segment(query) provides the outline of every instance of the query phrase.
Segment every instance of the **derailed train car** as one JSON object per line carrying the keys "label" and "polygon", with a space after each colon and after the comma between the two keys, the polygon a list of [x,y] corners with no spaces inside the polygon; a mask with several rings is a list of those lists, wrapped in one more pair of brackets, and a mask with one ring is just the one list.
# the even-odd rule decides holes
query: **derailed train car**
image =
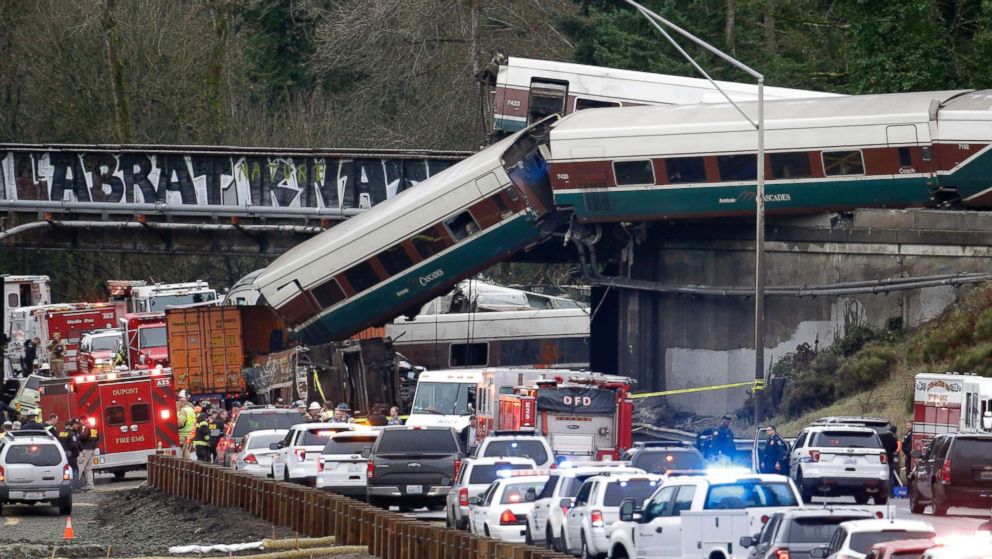
{"label": "derailed train car", "polygon": [[544,223],[553,206],[544,155],[548,130],[556,117],[550,117],[501,141],[363,213],[291,249],[266,268],[253,282],[263,298],[286,322],[296,337],[308,345],[343,339],[371,325],[380,324],[452,288],[459,281],[542,240],[553,228]]}

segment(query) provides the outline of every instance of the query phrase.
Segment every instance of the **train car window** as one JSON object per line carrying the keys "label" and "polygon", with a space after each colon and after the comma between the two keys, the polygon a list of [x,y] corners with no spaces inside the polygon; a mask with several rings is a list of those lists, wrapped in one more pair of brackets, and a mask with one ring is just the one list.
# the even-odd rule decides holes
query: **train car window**
{"label": "train car window", "polygon": [[532,79],[530,89],[528,105],[528,124],[536,122],[551,114],[565,114],[569,82],[560,80]]}
{"label": "train car window", "polygon": [[670,158],[665,160],[668,182],[673,184],[684,183],[706,182],[705,166],[703,158],[699,157],[687,157],[685,158]]}
{"label": "train car window", "polygon": [[478,232],[481,228],[468,211],[459,213],[455,216],[444,221],[444,224],[447,228],[456,242],[460,241]]}
{"label": "train car window", "polygon": [[823,152],[822,157],[824,169],[824,175],[829,176],[852,175],[864,174],[864,166],[862,154],[859,150],[847,151]]}
{"label": "train car window", "polygon": [[450,367],[473,366],[484,366],[488,364],[488,343],[466,343],[464,344],[451,344],[450,349]]}
{"label": "train car window", "polygon": [[411,240],[415,248],[422,258],[426,259],[446,249],[447,245],[445,238],[435,227],[431,227],[412,237]]}
{"label": "train car window", "polygon": [[383,267],[390,276],[396,275],[407,269],[412,265],[412,261],[406,252],[402,245],[394,245],[394,246],[382,252],[378,255],[379,260]]}
{"label": "train car window", "polygon": [[790,153],[774,153],[769,155],[772,178],[781,179],[811,177],[812,174],[810,166],[808,153],[804,152],[794,152]]}
{"label": "train car window", "polygon": [[327,281],[312,289],[311,292],[313,296],[322,308],[328,308],[339,302],[345,298],[345,294],[336,279],[332,278]]}
{"label": "train car window", "polygon": [[909,147],[899,147],[898,151],[900,162],[900,166],[904,168],[912,167],[912,161],[911,152]]}
{"label": "train car window", "polygon": [[511,213],[509,208],[504,200],[503,200],[501,195],[498,193],[490,198],[496,206],[498,211],[502,217],[506,217]]}
{"label": "train car window", "polygon": [[921,148],[922,154],[922,160],[926,162],[932,161],[932,151],[930,146],[924,146]]}
{"label": "train car window", "polygon": [[721,180],[728,181],[744,181],[755,180],[757,175],[757,159],[755,154],[739,154],[737,155],[726,155],[717,157],[717,162]]}
{"label": "train car window", "polygon": [[[314,305],[306,293],[300,293],[288,301],[280,307],[276,308],[276,313],[281,317],[291,326],[295,326],[303,323],[314,316],[318,310]],[[343,298],[343,292],[340,297]]]}
{"label": "train car window", "polygon": [[358,264],[347,270],[344,274],[350,284],[356,293],[362,292],[378,283],[379,279],[371,265],[367,261]]}
{"label": "train car window", "polygon": [[640,160],[638,161],[614,161],[613,164],[617,186],[655,184],[653,166],[651,160]]}
{"label": "train car window", "polygon": [[612,102],[582,98],[576,98],[574,111],[577,111],[585,109],[596,108],[618,107],[622,106],[617,102]]}

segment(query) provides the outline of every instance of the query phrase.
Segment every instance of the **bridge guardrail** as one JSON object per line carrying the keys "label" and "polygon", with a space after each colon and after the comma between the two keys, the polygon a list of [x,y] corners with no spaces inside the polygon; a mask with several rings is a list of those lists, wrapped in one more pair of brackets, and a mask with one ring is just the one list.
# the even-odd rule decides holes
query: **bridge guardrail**
{"label": "bridge guardrail", "polygon": [[166,493],[212,506],[240,508],[247,513],[277,525],[284,526],[306,537],[334,536],[336,545],[366,545],[370,554],[383,559],[565,559],[571,556],[528,545],[500,542],[458,530],[435,525],[400,514],[370,506],[361,501],[299,485],[256,477],[226,468],[165,455],[152,455],[148,462],[148,484]]}

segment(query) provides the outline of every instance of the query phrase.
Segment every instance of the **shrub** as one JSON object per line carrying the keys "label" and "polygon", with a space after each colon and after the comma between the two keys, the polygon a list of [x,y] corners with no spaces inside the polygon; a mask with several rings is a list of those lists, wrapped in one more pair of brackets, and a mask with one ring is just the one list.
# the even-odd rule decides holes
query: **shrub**
{"label": "shrub", "polygon": [[781,412],[791,418],[796,418],[808,411],[823,407],[833,402],[835,389],[834,379],[829,376],[808,372],[801,375],[794,383],[787,387],[781,403]]}
{"label": "shrub", "polygon": [[835,396],[839,398],[873,387],[888,379],[898,359],[897,352],[892,347],[877,345],[872,345],[865,348],[852,357],[846,360],[837,372],[837,378]]}

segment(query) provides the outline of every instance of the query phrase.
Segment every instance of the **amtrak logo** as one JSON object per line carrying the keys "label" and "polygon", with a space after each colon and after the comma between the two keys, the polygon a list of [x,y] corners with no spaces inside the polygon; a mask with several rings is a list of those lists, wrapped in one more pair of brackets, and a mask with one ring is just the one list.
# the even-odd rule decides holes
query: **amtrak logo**
{"label": "amtrak logo", "polygon": [[419,282],[421,286],[425,286],[434,280],[440,278],[444,276],[444,271],[441,269],[439,269],[419,278]]}

